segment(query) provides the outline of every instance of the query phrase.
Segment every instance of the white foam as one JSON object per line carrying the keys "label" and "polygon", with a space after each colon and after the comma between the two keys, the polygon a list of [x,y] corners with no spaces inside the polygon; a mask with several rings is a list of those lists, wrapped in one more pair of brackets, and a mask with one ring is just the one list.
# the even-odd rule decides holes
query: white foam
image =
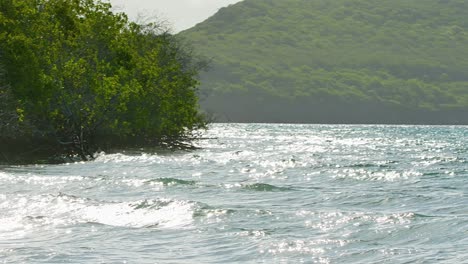
{"label": "white foam", "polygon": [[115,153],[117,154],[99,154],[93,162],[98,163],[160,163],[163,159],[157,155],[155,154],[151,154],[143,153],[139,155],[128,155],[120,153]]}
{"label": "white foam", "polygon": [[156,226],[166,228],[189,227],[193,221],[194,206],[190,203],[182,201],[173,201],[167,200],[167,204],[165,206],[155,209],[149,207],[137,209],[134,203],[125,203],[107,204],[85,207],[80,214],[80,218],[88,222],[93,222],[113,226],[132,227],[136,228]]}
{"label": "white foam", "polygon": [[170,228],[189,228],[193,221],[193,216],[196,204],[188,201],[169,200],[165,199],[157,200],[145,200],[133,202],[98,202],[86,199],[60,194],[62,195],[39,195],[35,196],[17,195],[9,195],[0,201],[0,239],[4,239],[19,238],[39,228],[54,228],[58,226],[66,226],[78,223],[86,223],[93,222],[106,225],[138,228],[145,227]]}

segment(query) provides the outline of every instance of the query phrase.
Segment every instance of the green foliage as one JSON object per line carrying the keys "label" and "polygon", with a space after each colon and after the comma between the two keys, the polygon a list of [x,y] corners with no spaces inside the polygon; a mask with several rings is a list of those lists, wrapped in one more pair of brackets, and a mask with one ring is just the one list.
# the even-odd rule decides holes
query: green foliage
{"label": "green foliage", "polygon": [[354,0],[247,0],[222,9],[210,19],[181,34],[193,42],[204,54],[213,56],[213,70],[203,75],[202,89],[205,93],[223,95],[243,89],[246,96],[258,94],[299,102],[304,98],[310,98],[309,102],[318,101],[327,98],[335,102],[345,101],[353,104],[378,103],[422,111],[444,111],[448,109],[468,109],[468,59],[468,19],[468,2],[464,0],[430,0],[424,1],[400,0],[388,1]]}
{"label": "green foliage", "polygon": [[[0,129],[0,139],[4,140],[7,136],[4,130],[16,130],[22,137],[15,140],[33,139],[38,142],[55,142],[54,151],[80,155],[84,159],[88,159],[97,148],[133,145],[177,144],[190,138],[193,131],[206,125],[204,119],[198,112],[198,104],[196,92],[198,71],[205,65],[178,38],[166,32],[156,24],[140,25],[129,21],[124,13],[112,13],[110,3],[90,0],[1,0],[0,5],[0,64],[4,66],[3,82],[0,100],[5,100],[0,113],[8,114],[19,126],[12,126],[2,122]],[[27,129],[20,124],[28,124]]]}

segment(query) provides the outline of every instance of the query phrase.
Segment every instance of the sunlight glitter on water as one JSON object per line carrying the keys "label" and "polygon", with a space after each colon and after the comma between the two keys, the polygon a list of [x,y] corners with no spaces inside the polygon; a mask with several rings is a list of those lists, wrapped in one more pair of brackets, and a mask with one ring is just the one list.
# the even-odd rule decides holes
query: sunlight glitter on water
{"label": "sunlight glitter on water", "polygon": [[462,263],[468,256],[463,249],[468,247],[467,186],[468,135],[466,127],[323,125],[214,124],[196,144],[200,148],[192,151],[156,152],[145,150],[113,154],[100,154],[93,162],[34,166],[7,166],[0,168],[0,263],[154,263],[156,259],[162,263],[312,263],[418,263],[421,259],[433,263]]}
{"label": "sunlight glitter on water", "polygon": [[385,181],[392,182],[402,180],[406,180],[412,178],[414,179],[415,177],[422,176],[422,173],[415,171],[403,171],[403,172],[387,170],[371,171],[363,169],[343,169],[339,170],[333,170],[332,173],[336,175],[335,177],[339,179],[353,179],[358,180],[381,181]]}

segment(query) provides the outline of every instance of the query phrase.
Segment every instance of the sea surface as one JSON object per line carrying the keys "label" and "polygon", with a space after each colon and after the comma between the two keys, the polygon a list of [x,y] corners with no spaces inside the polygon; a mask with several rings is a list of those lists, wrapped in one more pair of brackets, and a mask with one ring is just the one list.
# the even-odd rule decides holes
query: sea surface
{"label": "sea surface", "polygon": [[0,263],[451,263],[468,263],[468,127],[460,126],[320,125],[255,124],[214,124],[196,144],[198,150],[154,153],[136,151],[98,155],[96,161],[54,165],[0,166]]}

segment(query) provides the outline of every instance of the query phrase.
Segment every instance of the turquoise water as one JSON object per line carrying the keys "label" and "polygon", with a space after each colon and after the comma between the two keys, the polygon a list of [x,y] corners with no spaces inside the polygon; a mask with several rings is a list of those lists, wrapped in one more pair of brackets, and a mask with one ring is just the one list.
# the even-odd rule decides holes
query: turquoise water
{"label": "turquoise water", "polygon": [[214,124],[198,143],[199,150],[151,154],[124,153],[99,155],[94,162],[54,165],[9,166],[0,168],[0,263],[391,263],[468,263],[468,127],[434,126],[292,125],[257,124]]}

